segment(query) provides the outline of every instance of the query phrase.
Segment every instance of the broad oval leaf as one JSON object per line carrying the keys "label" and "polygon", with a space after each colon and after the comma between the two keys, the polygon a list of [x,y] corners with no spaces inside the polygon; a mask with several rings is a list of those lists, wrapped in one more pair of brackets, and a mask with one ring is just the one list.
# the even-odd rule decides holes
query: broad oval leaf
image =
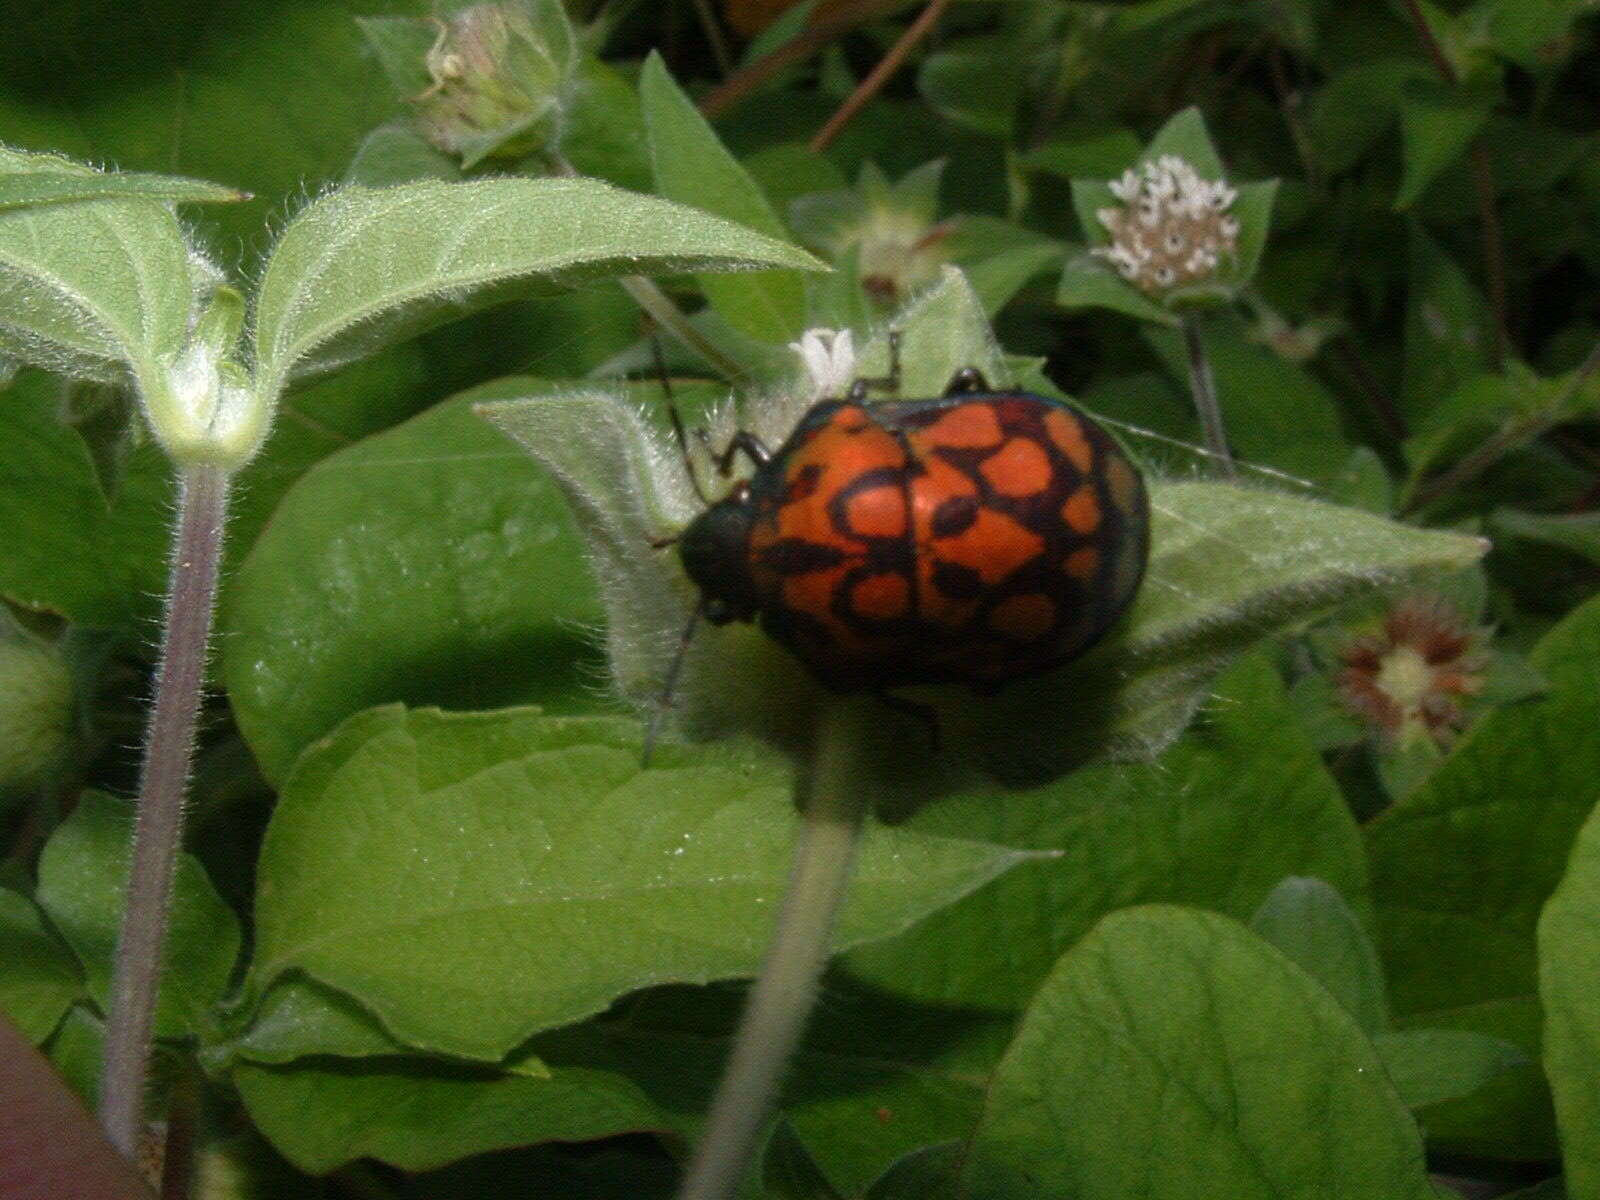
{"label": "broad oval leaf", "polygon": [[1539,992],[1545,1010],[1544,1061],[1554,1095],[1564,1152],[1564,1163],[1572,1196],[1600,1197],[1600,1033],[1600,996],[1595,985],[1600,976],[1600,812],[1598,808],[1588,819],[1579,834],[1564,879],[1545,907],[1538,926]]}
{"label": "broad oval leaf", "polygon": [[231,584],[223,608],[222,666],[235,717],[269,780],[281,783],[301,750],[357,710],[391,701],[477,708],[517,702],[589,711],[603,702],[591,685],[597,664],[589,632],[601,617],[566,507],[547,475],[468,411],[471,401],[509,386],[497,384],[450,401],[326,458],[290,489]]}
{"label": "broad oval leaf", "polygon": [[[773,761],[736,748],[660,749],[655,767],[641,769],[638,725],[620,718],[546,717],[527,709],[453,715],[392,705],[358,714],[304,754],[285,786],[264,842],[258,877],[255,995],[292,970],[350,994],[405,1044],[470,1058],[497,1059],[538,1030],[572,1022],[645,985],[752,975],[760,964],[787,873],[796,824],[789,774]],[[863,837],[856,875],[834,939],[840,947],[891,934],[1033,855],[1027,852],[874,826]]]}
{"label": "broad oval leaf", "polygon": [[268,261],[257,300],[255,339],[261,392],[274,397],[292,372],[334,365],[506,294],[502,289],[536,279],[566,285],[618,274],[782,268],[817,270],[821,265],[804,251],[704,213],[588,179],[499,178],[464,182],[425,180],[383,189],[347,187],[306,207],[287,227]]}
{"label": "broad oval leaf", "polygon": [[[123,380],[129,367],[140,373],[177,354],[183,344],[197,286],[190,251],[173,208],[157,199],[108,198],[69,203],[36,204],[0,210],[0,351],[21,360],[46,365],[72,375],[107,380]],[[26,177],[41,174],[57,183],[78,176],[88,181],[109,178],[64,158],[0,149],[0,184],[15,178],[12,187],[26,189]]]}
{"label": "broad oval leaf", "polygon": [[1061,954],[1111,911],[1137,903],[1184,903],[1247,920],[1285,875],[1314,874],[1331,881],[1360,904],[1366,901],[1366,868],[1358,831],[1339,789],[1297,723],[1274,666],[1259,654],[1248,656],[1209,689],[1213,699],[1192,729],[1149,764],[1101,764],[1080,769],[1042,787],[1015,792],[988,787],[961,791],[914,812],[907,824],[925,833],[977,837],[990,842],[1059,852],[1059,857],[1021,866],[899,936],[852,951],[843,961],[852,976],[883,991],[915,1001],[1016,1012],[1024,1008]]}
{"label": "broad oval leaf", "polygon": [[992,1080],[986,1109],[970,1151],[965,1180],[970,1200],[1073,1196],[1077,1200],[1203,1200],[1222,1195],[1248,1200],[1294,1195],[1338,1195],[1343,1200],[1434,1200],[1417,1129],[1355,1022],[1328,993],[1272,948],[1226,917],[1157,905],[1113,914],[1064,957],[1038,994]]}
{"label": "broad oval leaf", "polygon": [[434,1168],[474,1154],[549,1141],[582,1141],[643,1131],[684,1132],[689,1122],[657,1106],[636,1086],[616,1073],[573,1067],[535,1078],[512,1071],[466,1068],[412,1056],[356,1065],[328,1059],[282,1068],[243,1064],[231,1076],[254,1123],[282,1154],[303,1171],[320,1175],[355,1159],[371,1157],[413,1171]]}

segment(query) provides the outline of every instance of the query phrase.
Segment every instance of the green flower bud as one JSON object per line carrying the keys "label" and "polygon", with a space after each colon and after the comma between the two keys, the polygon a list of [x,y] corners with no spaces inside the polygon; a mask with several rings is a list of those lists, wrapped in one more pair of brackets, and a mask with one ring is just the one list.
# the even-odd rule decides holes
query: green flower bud
{"label": "green flower bud", "polygon": [[819,193],[797,199],[792,210],[793,223],[802,240],[837,262],[853,249],[863,290],[882,310],[889,311],[938,280],[948,257],[947,239],[952,223],[935,221],[937,194],[944,161],[939,160],[915,169],[893,184],[871,163],[864,165],[855,188]]}
{"label": "green flower bud", "polygon": [[69,740],[73,715],[73,686],[68,665],[55,647],[22,634],[0,635],[0,791],[20,790],[37,786],[61,760]]}
{"label": "green flower bud", "polygon": [[422,133],[436,148],[460,158],[466,168],[490,158],[519,158],[557,144],[577,57],[576,38],[558,2],[537,0],[526,8],[513,4],[480,4],[457,11],[438,23],[438,37],[424,59],[431,85],[411,99]]}
{"label": "green flower bud", "polygon": [[147,419],[158,441],[174,461],[182,465],[209,463],[233,470],[246,464],[260,448],[270,425],[272,404],[256,391],[246,371],[226,357],[236,344],[244,318],[244,300],[235,290],[219,287],[191,333],[189,343],[173,362],[141,375],[140,384]]}

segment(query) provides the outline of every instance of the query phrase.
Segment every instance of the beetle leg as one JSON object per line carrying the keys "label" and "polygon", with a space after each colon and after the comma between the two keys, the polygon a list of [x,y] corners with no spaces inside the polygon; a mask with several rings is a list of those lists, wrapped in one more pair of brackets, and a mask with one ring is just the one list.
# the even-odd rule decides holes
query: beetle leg
{"label": "beetle leg", "polygon": [[880,377],[858,377],[851,384],[846,398],[855,404],[864,401],[869,391],[877,390],[886,392],[892,395],[899,393],[901,382],[901,333],[897,330],[890,330],[888,334],[889,370],[887,375]]}
{"label": "beetle leg", "polygon": [[759,469],[771,460],[771,453],[762,441],[753,434],[746,431],[740,431],[735,434],[726,448],[714,457],[715,464],[720,474],[726,477],[731,473],[734,460],[738,453],[743,452],[754,467]]}
{"label": "beetle leg", "polygon": [[952,377],[945,389],[943,396],[949,396],[989,392],[991,389],[984,375],[976,367],[968,366],[960,369]]}

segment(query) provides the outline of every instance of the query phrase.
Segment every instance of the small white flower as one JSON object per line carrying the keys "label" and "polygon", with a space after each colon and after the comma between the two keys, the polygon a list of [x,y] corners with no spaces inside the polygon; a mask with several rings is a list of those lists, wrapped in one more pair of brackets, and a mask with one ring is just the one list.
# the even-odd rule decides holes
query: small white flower
{"label": "small white flower", "polygon": [[1164,155],[1110,182],[1110,189],[1122,206],[1097,210],[1096,217],[1112,237],[1111,244],[1092,252],[1109,263],[1120,276],[1148,294],[1160,296],[1174,289],[1204,282],[1236,248],[1240,227],[1237,218],[1227,213],[1238,193],[1223,180],[1203,180],[1192,165],[1177,155]]}
{"label": "small white flower", "polygon": [[856,355],[851,330],[812,329],[805,332],[799,341],[789,345],[800,358],[808,382],[810,403],[829,397],[842,397],[857,376]]}

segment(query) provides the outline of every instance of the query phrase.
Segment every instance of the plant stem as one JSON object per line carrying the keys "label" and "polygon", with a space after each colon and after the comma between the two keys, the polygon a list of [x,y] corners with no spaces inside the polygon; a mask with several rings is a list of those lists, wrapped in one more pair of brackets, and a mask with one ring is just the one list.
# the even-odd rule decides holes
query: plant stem
{"label": "plant stem", "polygon": [[181,468],[177,531],[160,665],[145,747],[130,871],[116,956],[106,1036],[99,1117],[111,1141],[125,1156],[133,1157],[142,1127],[144,1090],[174,873],[181,842],[184,793],[191,768],[220,559],[229,483],[228,473],[216,466],[194,465]]}
{"label": "plant stem", "polygon": [[678,1193],[679,1200],[722,1200],[736,1191],[775,1099],[778,1085],[812,1010],[836,914],[847,887],[864,811],[853,770],[855,738],[842,705],[832,704],[820,723],[791,877],[764,966],[751,991],[699,1145]]}
{"label": "plant stem", "polygon": [[730,73],[733,67],[733,61],[728,46],[715,13],[712,8],[710,0],[693,0],[697,15],[705,32],[720,74],[725,77]]}
{"label": "plant stem", "polygon": [[1577,392],[1600,367],[1600,342],[1597,342],[1556,400],[1539,412],[1512,419],[1446,471],[1415,488],[1399,509],[1400,515],[1408,515],[1430,504],[1461,485],[1474,479],[1514,449],[1549,431],[1568,416],[1568,406]]}
{"label": "plant stem", "polygon": [[915,45],[933,29],[950,0],[931,0],[876,65],[811,140],[807,148],[818,155],[825,150],[856,113],[870,101],[898,69]]}
{"label": "plant stem", "polygon": [[1196,317],[1190,315],[1183,318],[1182,323],[1186,348],[1191,389],[1209,453],[1215,464],[1229,477],[1237,477],[1237,468],[1228,445],[1224,423],[1217,398],[1214,378]]}
{"label": "plant stem", "polygon": [[806,27],[793,38],[731,76],[701,99],[699,110],[708,118],[719,116],[788,67],[802,62],[831,42],[868,20],[887,14],[900,0],[862,0]]}

